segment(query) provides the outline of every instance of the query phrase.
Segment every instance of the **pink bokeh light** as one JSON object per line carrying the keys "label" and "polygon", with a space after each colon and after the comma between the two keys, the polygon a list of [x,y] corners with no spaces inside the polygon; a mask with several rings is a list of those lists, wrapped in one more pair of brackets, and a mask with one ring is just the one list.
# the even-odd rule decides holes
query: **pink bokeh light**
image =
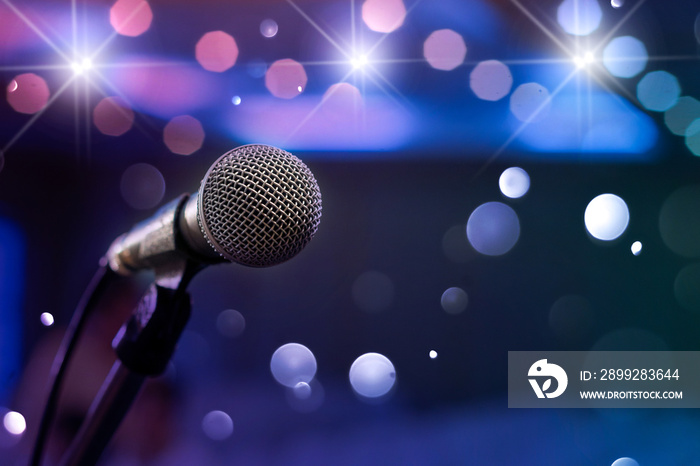
{"label": "pink bokeh light", "polygon": [[271,64],[266,72],[265,77],[265,84],[268,90],[276,97],[287,99],[291,99],[301,94],[306,86],[308,78],[303,65],[291,59],[280,59]]}
{"label": "pink bokeh light", "polygon": [[362,16],[363,20],[369,29],[378,32],[387,33],[392,32],[399,28],[403,23],[406,16],[406,9],[403,0],[366,0],[362,6]]}
{"label": "pink bokeh light", "polygon": [[230,35],[222,31],[213,31],[205,34],[198,41],[195,48],[195,53],[196,59],[205,70],[216,72],[224,72],[235,65],[239,52],[235,39]]}
{"label": "pink bokeh light", "polygon": [[323,102],[321,109],[326,117],[333,119],[340,122],[347,120],[356,120],[363,107],[363,100],[360,91],[354,86],[348,83],[343,82],[334,84],[324,93]]}
{"label": "pink bokeh light", "polygon": [[37,75],[32,73],[24,73],[16,76],[7,86],[7,98],[8,102],[13,109],[19,113],[32,114],[36,113],[44,109],[48,102],[50,96],[50,92],[47,84],[44,79]]}
{"label": "pink bokeh light", "polygon": [[454,69],[463,63],[467,52],[467,48],[462,36],[450,29],[442,29],[432,32],[424,43],[423,50],[424,56],[430,66],[436,69],[447,71]]}
{"label": "pink bokeh light", "polygon": [[470,86],[473,92],[482,100],[495,101],[499,100],[509,94],[513,84],[513,78],[508,66],[497,60],[488,60],[479,63],[470,74]]}
{"label": "pink bokeh light", "polygon": [[127,132],[133,126],[134,118],[134,113],[125,100],[117,96],[115,97],[107,97],[101,100],[96,106],[93,112],[93,122],[100,132],[106,135],[115,136],[119,136]]}
{"label": "pink bokeh light", "polygon": [[125,36],[134,37],[141,35],[150,28],[153,18],[153,14],[150,6],[148,2],[144,0],[117,0],[110,10],[110,23],[117,33]]}
{"label": "pink bokeh light", "polygon": [[185,115],[174,117],[164,128],[163,136],[165,144],[172,153],[183,155],[190,155],[200,149],[206,136],[200,121],[191,116]]}

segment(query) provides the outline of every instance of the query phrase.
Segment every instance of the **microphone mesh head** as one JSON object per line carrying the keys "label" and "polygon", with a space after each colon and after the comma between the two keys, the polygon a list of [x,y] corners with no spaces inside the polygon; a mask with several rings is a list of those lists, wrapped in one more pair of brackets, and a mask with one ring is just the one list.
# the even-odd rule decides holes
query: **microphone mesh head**
{"label": "microphone mesh head", "polygon": [[220,255],[231,261],[254,267],[266,267],[286,261],[301,251],[316,233],[321,217],[321,193],[312,172],[295,156],[283,150],[265,145],[245,145],[232,150],[221,157],[214,163],[205,176],[199,191],[197,219],[206,239]]}

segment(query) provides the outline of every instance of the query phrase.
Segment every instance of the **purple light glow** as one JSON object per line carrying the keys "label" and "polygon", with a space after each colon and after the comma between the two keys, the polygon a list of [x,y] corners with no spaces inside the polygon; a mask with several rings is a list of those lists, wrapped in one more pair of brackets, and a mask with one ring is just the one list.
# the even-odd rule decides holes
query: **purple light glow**
{"label": "purple light glow", "polygon": [[364,96],[362,109],[346,114],[333,112],[334,103],[330,102],[328,108],[324,109],[326,103],[319,105],[319,99],[312,97],[299,97],[291,101],[284,101],[271,97],[265,98],[251,97],[246,100],[247,104],[236,107],[236,112],[232,112],[229,126],[232,136],[244,142],[266,141],[270,144],[283,146],[291,150],[389,150],[403,147],[415,134],[415,127],[418,123],[408,114],[387,98],[376,96],[370,97]]}
{"label": "purple light glow", "polygon": [[114,85],[131,103],[134,109],[144,112],[167,118],[180,114],[190,113],[194,110],[207,107],[220,102],[220,83],[214,75],[203,70],[198,66],[192,66],[181,64],[168,64],[144,58],[130,59],[125,66],[117,65],[115,70],[107,76]]}

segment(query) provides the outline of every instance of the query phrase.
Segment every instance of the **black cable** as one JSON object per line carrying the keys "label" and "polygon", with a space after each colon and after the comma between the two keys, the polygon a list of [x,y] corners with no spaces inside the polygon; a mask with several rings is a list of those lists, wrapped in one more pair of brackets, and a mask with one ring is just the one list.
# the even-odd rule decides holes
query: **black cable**
{"label": "black cable", "polygon": [[43,452],[56,411],[65,373],[85,324],[103,292],[116,276],[108,265],[106,259],[102,259],[99,267],[82,296],[75,310],[52,365],[51,372],[51,387],[39,427],[30,462],[30,466],[40,466]]}

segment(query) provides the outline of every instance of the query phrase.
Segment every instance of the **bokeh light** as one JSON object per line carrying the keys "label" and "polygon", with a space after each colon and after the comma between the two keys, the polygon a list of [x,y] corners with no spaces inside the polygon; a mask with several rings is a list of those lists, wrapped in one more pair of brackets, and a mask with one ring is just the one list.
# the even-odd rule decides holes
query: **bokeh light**
{"label": "bokeh light", "polygon": [[689,150],[696,156],[700,156],[700,118],[695,120],[687,127],[685,137],[685,143]]}
{"label": "bokeh light", "polygon": [[189,115],[182,115],[174,118],[165,126],[163,134],[164,142],[170,151],[176,154],[185,155],[190,155],[201,148],[205,137],[204,130],[200,121]]}
{"label": "bokeh light", "polygon": [[696,119],[700,118],[700,102],[694,98],[689,96],[684,96],[679,98],[675,105],[666,111],[664,115],[665,124],[674,135],[685,136],[688,128]]}
{"label": "bokeh light", "polygon": [[603,50],[603,64],[612,75],[617,77],[626,78],[634,77],[644,70],[647,64],[649,57],[645,46],[641,41],[631,36],[623,36],[612,39]]}
{"label": "bokeh light", "polygon": [[530,180],[529,176],[525,170],[519,167],[510,167],[503,172],[499,178],[499,187],[503,195],[513,199],[522,197],[528,192],[530,185]]}
{"label": "bokeh light", "polygon": [[690,311],[700,312],[700,263],[695,263],[685,267],[678,273],[674,282],[674,294],[677,301],[682,307]]}
{"label": "bokeh light", "polygon": [[520,85],[512,93],[510,99],[510,109],[513,115],[519,120],[523,122],[531,122],[541,120],[548,112],[550,105],[550,95],[548,89],[537,83],[532,82]]}
{"label": "bokeh light", "polygon": [[638,256],[641,254],[643,248],[643,244],[639,241],[635,241],[631,246],[631,251],[633,255]]}
{"label": "bokeh light", "polygon": [[353,300],[357,307],[363,311],[370,313],[374,313],[382,311],[391,306],[394,298],[394,285],[392,280],[386,275],[378,271],[371,270],[363,273],[354,280],[351,291]]}
{"label": "bokeh light", "polygon": [[313,379],[317,369],[317,365],[315,357],[311,351],[306,346],[296,343],[288,343],[278,348],[273,354],[270,363],[270,369],[275,380],[284,386],[292,388],[301,382],[310,383]]}
{"label": "bokeh light", "polygon": [[325,399],[325,391],[317,379],[313,379],[310,383],[302,382],[297,383],[294,387],[290,388],[285,391],[285,397],[288,404],[293,410],[302,413],[309,413],[318,410],[322,405]]}
{"label": "bokeh light", "polygon": [[324,115],[339,123],[345,122],[350,123],[356,122],[358,117],[363,107],[363,100],[360,91],[352,84],[343,82],[331,85],[326,91],[323,96],[321,109],[324,113]]}
{"label": "bokeh light", "polygon": [[353,389],[358,395],[368,398],[377,398],[386,395],[394,386],[396,382],[396,373],[393,363],[385,356],[378,353],[366,353],[356,359],[351,366],[349,373],[349,377],[350,383]]}
{"label": "bokeh light", "polygon": [[16,76],[7,86],[7,101],[14,110],[21,113],[30,114],[36,113],[44,109],[48,102],[50,96],[50,92],[46,81],[38,75],[31,73],[25,73]]}
{"label": "bokeh light", "polygon": [[240,96],[237,95],[233,97],[231,101],[233,105],[237,106],[241,104],[242,100]]}
{"label": "bokeh light", "polygon": [[204,432],[210,439],[220,441],[230,437],[234,429],[234,425],[232,419],[226,412],[215,410],[206,414],[203,419],[201,425]]}
{"label": "bokeh light", "polygon": [[404,22],[406,15],[406,9],[403,0],[365,0],[362,6],[362,17],[364,22],[368,28],[374,31],[384,33],[392,32],[399,28]]}
{"label": "bokeh light", "polygon": [[624,0],[611,0],[611,6],[614,8],[621,8],[623,5],[624,7]]}
{"label": "bokeh light", "polygon": [[626,203],[619,196],[608,193],[599,195],[590,201],[585,211],[584,218],[585,226],[589,234],[597,239],[605,241],[611,241],[617,239],[623,234],[627,227],[629,222],[629,211]]}
{"label": "bokeh light", "polygon": [[430,359],[435,359],[439,356],[438,355],[437,351],[433,350],[431,350],[430,349],[429,354]]}
{"label": "bokeh light", "polygon": [[611,466],[639,466],[639,463],[635,460],[629,457],[623,457],[614,461]]}
{"label": "bokeh light", "polygon": [[14,411],[8,411],[3,418],[3,424],[5,428],[10,434],[15,435],[20,435],[24,433],[26,429],[26,421],[23,415],[18,412]]}
{"label": "bokeh light", "polygon": [[312,394],[312,388],[308,383],[304,382],[298,382],[292,389],[295,397],[302,400],[308,399]]}
{"label": "bokeh light", "polygon": [[470,74],[470,87],[477,97],[483,100],[492,101],[497,101],[509,94],[513,84],[513,79],[512,74],[508,66],[501,62],[496,60],[489,60],[478,63]]}
{"label": "bokeh light", "polygon": [[587,299],[579,295],[570,294],[562,296],[554,302],[549,311],[549,325],[554,334],[563,342],[571,342],[575,343],[580,342],[589,336],[595,321],[595,317],[592,305]]}
{"label": "bokeh light", "polygon": [[641,104],[648,110],[660,112],[664,112],[674,106],[678,101],[681,91],[677,78],[673,75],[665,71],[654,71],[645,75],[640,81],[637,86],[637,96]]}
{"label": "bokeh light", "polygon": [[223,311],[217,316],[216,327],[220,334],[229,338],[236,338],[242,334],[245,329],[245,318],[238,310],[228,309]]}
{"label": "bokeh light", "polygon": [[103,98],[96,106],[93,112],[93,121],[98,130],[105,135],[116,136],[122,135],[132,128],[134,120],[134,113],[126,101],[119,96]]}
{"label": "bokeh light", "polygon": [[673,192],[663,203],[659,217],[659,228],[663,242],[672,252],[685,257],[700,257],[700,207],[700,185],[689,185],[680,188]]}
{"label": "bokeh light", "polygon": [[436,69],[448,71],[454,69],[463,63],[467,52],[467,47],[461,35],[454,31],[449,29],[443,29],[432,32],[423,44],[423,54],[430,66]]}
{"label": "bokeh light", "polygon": [[152,208],[158,205],[161,201],[165,192],[165,181],[163,176],[157,168],[149,164],[143,163],[137,163],[127,168],[124,172],[121,178],[120,189],[122,197],[128,205],[135,209],[143,210]]}
{"label": "bokeh light", "polygon": [[273,95],[280,98],[289,99],[293,98],[299,95],[306,86],[308,78],[303,65],[291,59],[281,59],[272,63],[265,73],[265,85],[268,90]]}
{"label": "bokeh light", "polygon": [[494,256],[503,255],[512,249],[519,238],[520,232],[520,226],[518,216],[512,208],[500,202],[489,202],[479,206],[473,211],[468,220],[466,230],[468,240],[475,250],[485,255]]}
{"label": "bokeh light", "polygon": [[51,313],[47,312],[43,312],[40,316],[40,320],[43,325],[47,327],[51,326],[55,323],[54,317]]}
{"label": "bokeh light", "polygon": [[271,19],[266,19],[261,22],[260,26],[260,30],[261,34],[265,37],[270,38],[275,37],[278,32],[278,23]]}
{"label": "bokeh light", "polygon": [[230,35],[223,31],[213,31],[205,34],[198,41],[195,48],[195,53],[196,59],[203,68],[209,71],[218,72],[224,72],[235,65],[239,52],[235,39]]}
{"label": "bokeh light", "polygon": [[564,0],[557,9],[557,20],[561,27],[568,33],[572,35],[582,36],[590,34],[599,27],[602,17],[602,10],[596,0]]}
{"label": "bokeh light", "polygon": [[150,6],[148,2],[144,0],[117,0],[110,10],[110,23],[116,32],[121,35],[133,37],[141,35],[150,28],[153,18],[153,14]]}
{"label": "bokeh light", "polygon": [[442,294],[440,302],[443,310],[449,314],[459,314],[466,310],[468,303],[468,295],[464,290],[458,287],[450,287]]}

